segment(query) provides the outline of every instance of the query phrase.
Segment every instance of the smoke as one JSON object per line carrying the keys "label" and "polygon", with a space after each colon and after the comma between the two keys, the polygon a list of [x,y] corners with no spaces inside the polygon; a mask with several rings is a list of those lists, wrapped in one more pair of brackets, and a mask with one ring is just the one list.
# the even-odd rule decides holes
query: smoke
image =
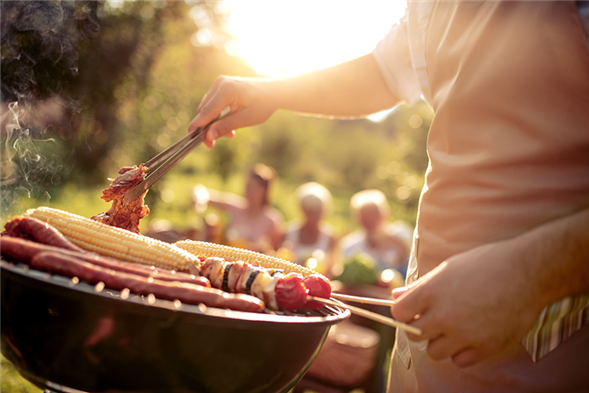
{"label": "smoke", "polygon": [[67,175],[71,169],[66,168],[62,163],[61,152],[63,148],[62,142],[55,138],[47,137],[43,134],[34,136],[30,128],[24,128],[18,119],[24,117],[27,112],[21,109],[16,101],[9,104],[2,114],[2,121],[4,132],[2,140],[0,181],[1,187],[1,200],[0,204],[2,213],[14,208],[21,198],[34,198],[48,201],[51,197],[47,189],[61,182],[62,177]]}
{"label": "smoke", "polygon": [[1,51],[2,55],[1,70],[1,102],[18,101],[21,107],[62,93],[64,89],[78,74],[78,57],[77,50],[80,43],[96,37],[100,31],[96,14],[98,2],[93,1],[1,1],[2,22],[1,27]]}
{"label": "smoke", "polygon": [[71,153],[62,139],[49,136],[58,135],[63,128],[71,128],[70,119],[72,113],[80,112],[81,104],[67,92],[67,87],[78,75],[78,52],[81,45],[97,37],[100,31],[97,16],[98,1],[6,1],[0,2],[1,22],[0,40],[1,64],[0,107],[1,163],[0,184],[2,213],[11,209],[20,198],[51,198],[47,189],[59,183],[71,170],[62,164],[62,155]]}

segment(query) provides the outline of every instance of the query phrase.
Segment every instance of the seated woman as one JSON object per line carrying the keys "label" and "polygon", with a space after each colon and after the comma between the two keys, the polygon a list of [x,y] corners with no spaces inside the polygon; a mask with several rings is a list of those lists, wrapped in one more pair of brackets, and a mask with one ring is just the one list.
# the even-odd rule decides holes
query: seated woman
{"label": "seated woman", "polygon": [[283,217],[281,213],[270,205],[269,200],[270,186],[276,175],[274,169],[263,164],[256,164],[248,176],[243,197],[230,193],[207,189],[203,191],[203,186],[199,185],[194,188],[193,195],[193,202],[198,209],[202,210],[202,206],[205,202],[210,206],[227,212],[231,217],[226,229],[225,235],[227,244],[233,246],[271,254],[280,246],[282,235]]}
{"label": "seated woman", "polygon": [[356,222],[362,227],[358,230],[345,236],[341,241],[342,256],[346,260],[357,254],[362,253],[370,255],[375,261],[379,271],[391,268],[398,270],[404,277],[406,273],[411,239],[411,230],[408,225],[402,222],[388,223],[390,208],[384,194],[378,190],[365,190],[355,194],[351,200],[351,207]]}
{"label": "seated woman", "polygon": [[290,223],[284,237],[283,246],[291,250],[294,255],[294,262],[304,265],[309,258],[315,259],[308,267],[315,268],[318,272],[328,275],[334,262],[334,257],[337,241],[333,234],[331,226],[327,223],[323,219],[331,204],[331,193],[323,186],[313,181],[302,185],[297,189],[296,194],[303,217]]}

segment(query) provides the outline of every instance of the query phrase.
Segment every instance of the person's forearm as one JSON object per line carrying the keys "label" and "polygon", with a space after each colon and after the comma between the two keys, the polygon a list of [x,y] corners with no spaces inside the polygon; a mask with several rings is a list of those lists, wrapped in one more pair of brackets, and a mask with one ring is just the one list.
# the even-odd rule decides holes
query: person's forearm
{"label": "person's forearm", "polygon": [[204,142],[208,147],[212,147],[216,139],[223,136],[233,136],[236,129],[264,123],[278,108],[300,113],[343,118],[361,117],[393,107],[399,100],[390,93],[372,55],[368,55],[328,68],[314,71],[304,74],[272,78],[241,78],[221,76],[216,79],[213,85],[198,107],[196,116],[189,125],[188,132],[192,132],[214,120],[225,108],[229,107],[231,114],[213,123],[206,134]]}
{"label": "person's forearm", "polygon": [[218,209],[227,211],[236,208],[244,208],[246,203],[244,198],[235,194],[211,189],[208,189],[209,195],[208,202],[208,206]]}
{"label": "person's forearm", "polygon": [[568,296],[585,293],[589,293],[589,209],[585,209],[568,216],[542,225],[512,240],[511,245],[517,256],[517,260],[522,262],[517,268],[520,279],[533,281],[537,293],[533,294],[544,306]]}
{"label": "person's forearm", "polygon": [[269,90],[275,99],[278,108],[289,110],[301,113],[339,117],[361,117],[393,107],[399,101],[388,89],[380,71],[372,55],[368,54],[350,61],[331,67],[314,71],[308,73],[281,78],[275,78],[267,81]]}

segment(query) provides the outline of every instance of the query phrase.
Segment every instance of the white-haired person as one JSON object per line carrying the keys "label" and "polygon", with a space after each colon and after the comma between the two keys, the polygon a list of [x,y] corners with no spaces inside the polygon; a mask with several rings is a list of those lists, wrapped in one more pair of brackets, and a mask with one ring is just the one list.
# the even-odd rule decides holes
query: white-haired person
{"label": "white-haired person", "polygon": [[411,244],[412,231],[408,224],[401,221],[390,223],[390,207],[384,194],[380,190],[370,189],[361,191],[353,195],[351,199],[351,208],[355,221],[361,226],[358,230],[347,235],[342,239],[340,244],[344,260],[348,260],[357,254],[367,254],[373,258],[379,271],[394,268],[404,276],[406,275],[407,265]]}
{"label": "white-haired person", "polygon": [[337,241],[332,226],[323,219],[331,207],[332,197],[328,189],[319,183],[309,182],[298,187],[295,193],[302,214],[302,218],[291,221],[285,233],[283,246],[291,250],[296,263],[317,269],[321,273],[329,275],[334,262]]}

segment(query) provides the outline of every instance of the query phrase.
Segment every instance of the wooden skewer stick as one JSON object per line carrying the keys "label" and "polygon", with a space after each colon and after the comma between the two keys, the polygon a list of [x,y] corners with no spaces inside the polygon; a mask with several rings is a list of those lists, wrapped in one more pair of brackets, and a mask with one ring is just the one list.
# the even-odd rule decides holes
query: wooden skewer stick
{"label": "wooden skewer stick", "polygon": [[403,330],[416,335],[421,335],[421,330],[409,325],[370,311],[361,308],[319,297],[307,296],[307,300],[338,307],[343,307],[349,309],[353,313],[358,315],[375,321],[383,324]]}
{"label": "wooden skewer stick", "polygon": [[359,303],[377,305],[387,306],[391,306],[395,304],[395,300],[389,299],[379,299],[375,298],[363,297],[348,295],[337,293],[331,293],[331,297],[344,301],[349,301]]}

